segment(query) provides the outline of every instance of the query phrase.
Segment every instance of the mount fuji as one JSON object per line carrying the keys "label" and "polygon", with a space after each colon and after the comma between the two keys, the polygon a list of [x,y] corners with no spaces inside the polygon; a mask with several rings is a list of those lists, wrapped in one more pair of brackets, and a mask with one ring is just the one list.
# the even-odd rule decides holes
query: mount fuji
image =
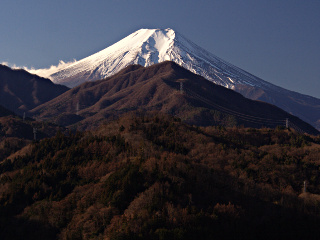
{"label": "mount fuji", "polygon": [[220,85],[234,90],[253,100],[260,100],[268,102],[277,106],[320,129],[320,99],[297,93],[277,86],[263,80],[221,59],[209,52],[205,50],[172,29],[167,29],[141,29],[133,33],[109,47],[84,59],[70,63],[62,63],[56,67],[48,69],[31,70],[32,73],[37,74],[41,76],[50,78],[53,82],[71,87],[75,87],[86,81],[93,81],[111,76],[128,66],[133,64],[137,64],[146,67],[165,61],[172,61],[194,73],[202,76],[208,80]]}
{"label": "mount fuji", "polygon": [[141,29],[133,33],[109,47],[99,52],[81,60],[70,63],[62,63],[53,71],[44,69],[30,71],[44,77],[49,77],[53,82],[65,85],[69,87],[74,87],[86,81],[92,81],[105,78],[113,75],[129,65],[138,64],[147,67],[165,61],[173,61],[192,72],[202,76],[215,83],[233,89],[235,85],[242,84],[247,84],[253,86],[258,86],[272,89],[272,85],[226,62],[203,49],[170,28],[164,30],[158,29]]}

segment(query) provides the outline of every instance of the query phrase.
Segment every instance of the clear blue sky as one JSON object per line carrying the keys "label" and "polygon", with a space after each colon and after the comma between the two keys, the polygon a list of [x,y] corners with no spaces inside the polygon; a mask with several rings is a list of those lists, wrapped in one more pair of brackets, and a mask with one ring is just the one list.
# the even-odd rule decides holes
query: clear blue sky
{"label": "clear blue sky", "polygon": [[27,67],[42,68],[57,64],[59,60],[69,61],[73,59],[81,59],[107,47],[140,28],[172,28],[215,55],[265,80],[285,88],[320,98],[320,0],[172,0],[63,0],[2,0],[0,6],[0,61]]}

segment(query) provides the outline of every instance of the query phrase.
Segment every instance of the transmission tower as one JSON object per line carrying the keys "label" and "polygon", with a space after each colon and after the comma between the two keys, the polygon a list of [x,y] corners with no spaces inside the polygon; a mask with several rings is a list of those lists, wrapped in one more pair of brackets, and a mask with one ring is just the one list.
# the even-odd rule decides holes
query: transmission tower
{"label": "transmission tower", "polygon": [[37,128],[33,128],[34,140],[36,141]]}
{"label": "transmission tower", "polygon": [[76,111],[76,115],[79,115],[79,112],[80,106],[79,102],[77,102]]}
{"label": "transmission tower", "polygon": [[183,94],[183,82],[180,82],[180,93]]}

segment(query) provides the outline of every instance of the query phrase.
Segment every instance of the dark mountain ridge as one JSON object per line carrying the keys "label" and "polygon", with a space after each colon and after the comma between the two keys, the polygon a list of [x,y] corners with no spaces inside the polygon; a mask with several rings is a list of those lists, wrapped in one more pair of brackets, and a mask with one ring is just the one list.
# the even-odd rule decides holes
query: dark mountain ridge
{"label": "dark mountain ridge", "polygon": [[31,74],[25,70],[19,69],[15,70],[3,65],[0,65],[0,104],[4,106],[8,109],[16,113],[21,115],[25,112],[58,96],[68,90],[69,88],[65,86],[55,84],[48,79],[40,77],[36,75]]}
{"label": "dark mountain ridge", "polygon": [[187,123],[203,126],[212,125],[242,125],[246,127],[275,127],[279,125],[284,126],[286,119],[306,132],[312,134],[318,134],[318,131],[298,118],[270,104],[259,101],[250,100],[234,91],[215,84],[198,75],[194,74],[173,62],[168,61],[147,67],[143,67],[139,65],[131,65],[112,76],[105,79],[92,82],[86,82],[35,108],[31,112],[37,119],[48,120],[67,126],[76,124],[83,129],[98,125],[102,121],[113,116],[117,116],[122,113],[134,110],[155,110],[177,116]]}

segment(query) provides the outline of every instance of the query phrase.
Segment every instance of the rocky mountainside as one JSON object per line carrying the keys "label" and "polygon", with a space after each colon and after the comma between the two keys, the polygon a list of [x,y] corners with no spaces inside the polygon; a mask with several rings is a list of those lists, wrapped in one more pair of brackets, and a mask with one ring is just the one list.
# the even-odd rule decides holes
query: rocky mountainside
{"label": "rocky mountainside", "polygon": [[65,126],[73,125],[84,129],[99,125],[103,121],[108,118],[116,117],[123,113],[138,110],[147,111],[154,110],[170,114],[179,117],[186,123],[205,126],[212,125],[258,127],[268,127],[285,126],[287,117],[290,122],[306,132],[318,135],[318,131],[303,121],[270,104],[245,98],[241,94],[208,81],[204,78],[189,71],[175,63],[167,61],[147,67],[143,67],[139,65],[131,65],[111,77],[102,80],[91,82],[86,82],[68,91],[54,99],[33,109],[32,113],[38,120],[49,120]]}

